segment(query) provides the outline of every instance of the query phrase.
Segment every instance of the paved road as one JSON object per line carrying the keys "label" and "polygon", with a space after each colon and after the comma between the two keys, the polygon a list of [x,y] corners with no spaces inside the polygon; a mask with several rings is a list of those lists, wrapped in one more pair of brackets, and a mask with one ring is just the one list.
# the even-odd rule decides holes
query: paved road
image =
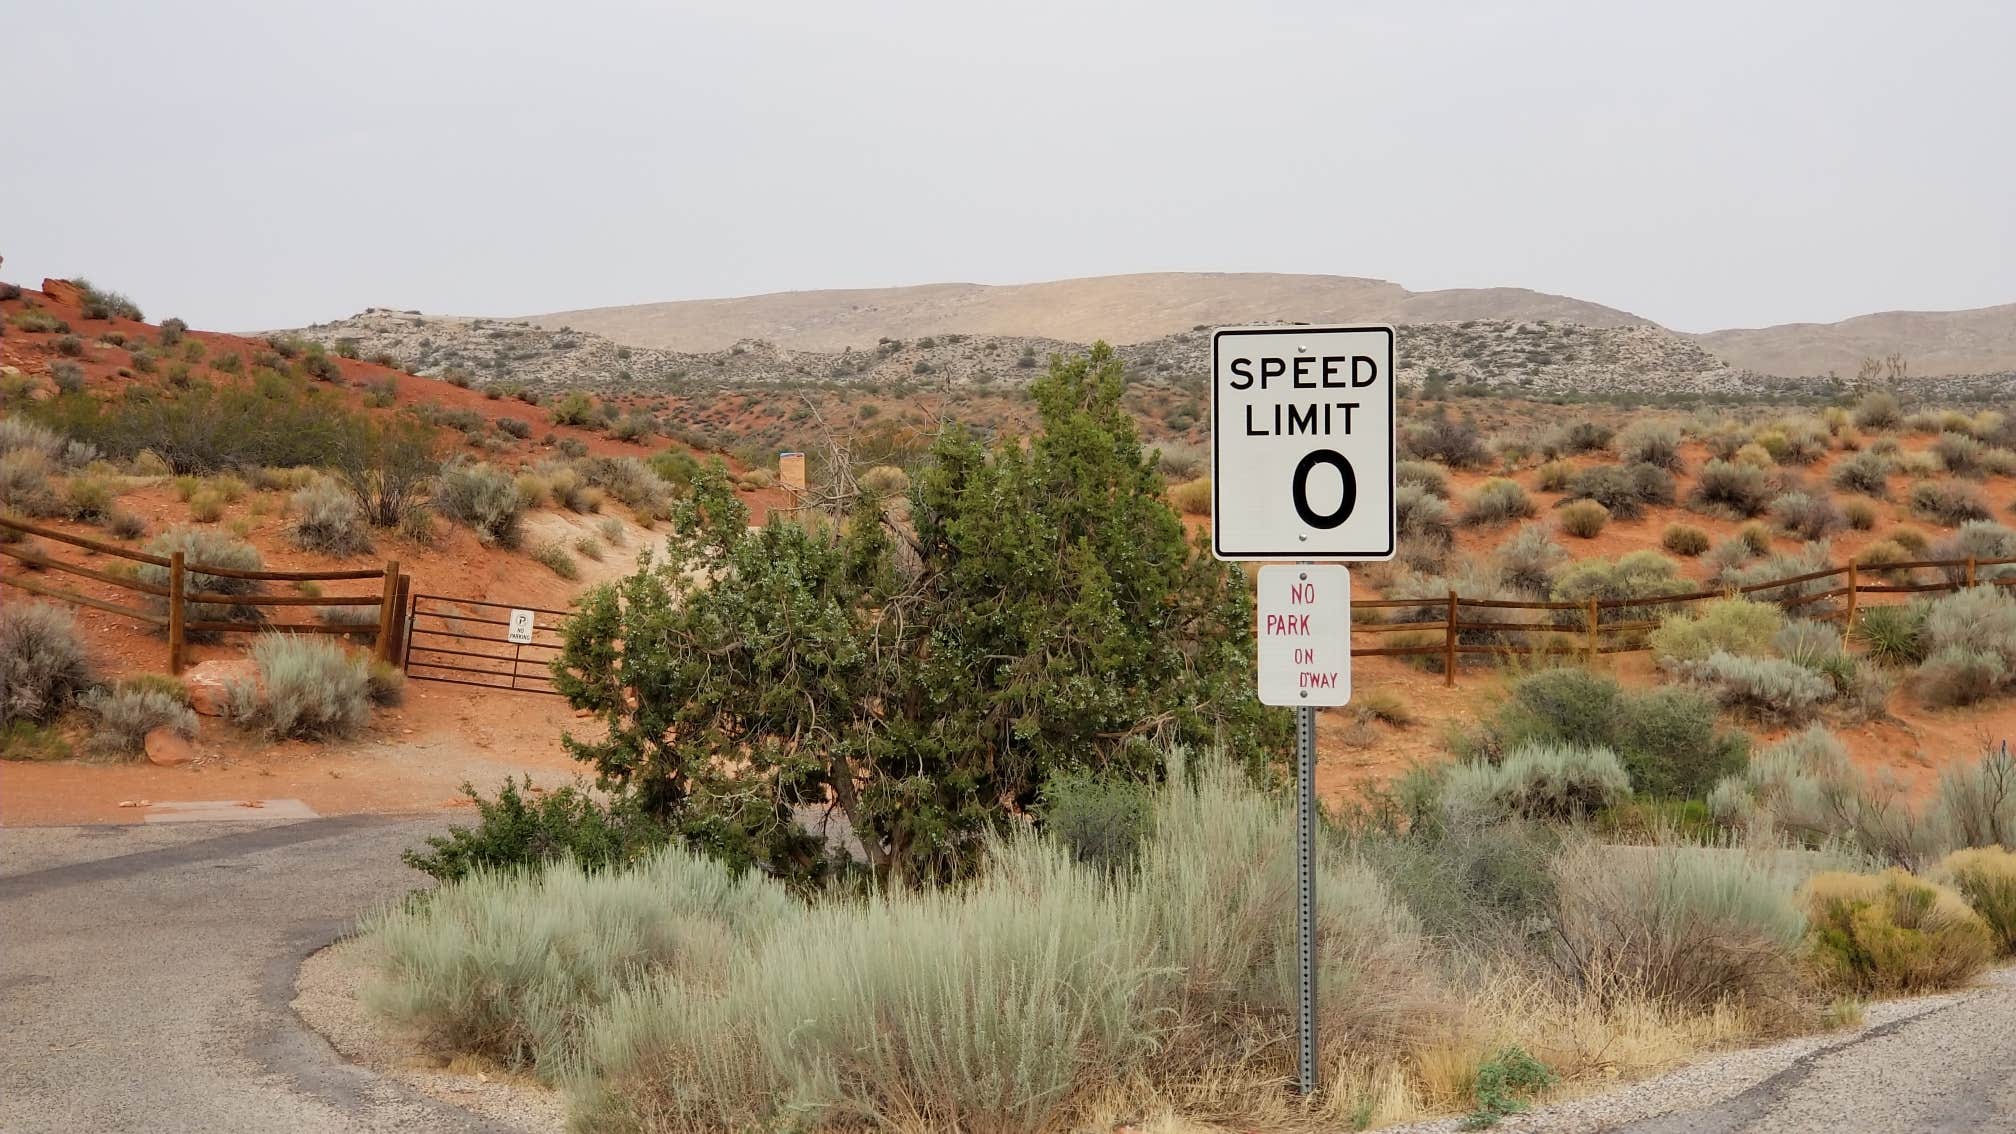
{"label": "paved road", "polygon": [[1788,1068],[1733,1098],[1614,1128],[1621,1134],[1980,1134],[2016,1132],[2016,985],[2002,972],[1989,987],[1943,1007],[1870,1029],[1802,1057]]}
{"label": "paved road", "polygon": [[487,1131],[499,1128],[349,1065],[300,1023],[288,1006],[299,961],[346,929],[360,909],[426,881],[398,863],[398,853],[442,822],[345,817],[257,827],[229,824],[0,830],[0,1132],[214,1132]]}

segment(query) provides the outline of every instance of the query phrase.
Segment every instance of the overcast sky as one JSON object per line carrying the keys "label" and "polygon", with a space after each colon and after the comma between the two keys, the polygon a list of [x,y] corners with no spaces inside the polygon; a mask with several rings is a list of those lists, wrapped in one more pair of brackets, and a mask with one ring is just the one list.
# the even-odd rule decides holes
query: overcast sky
{"label": "overcast sky", "polygon": [[2009,72],[2016,4],[1574,3],[969,3],[709,3],[93,0],[3,14],[22,0],[0,0],[0,253],[6,280],[82,274],[201,327],[250,330],[337,318],[371,305],[494,315],[772,291],[949,281],[1009,282],[1156,270],[1267,270],[1381,277],[1413,288],[1518,285],[1616,305],[1685,330],[2016,302],[2016,95]]}

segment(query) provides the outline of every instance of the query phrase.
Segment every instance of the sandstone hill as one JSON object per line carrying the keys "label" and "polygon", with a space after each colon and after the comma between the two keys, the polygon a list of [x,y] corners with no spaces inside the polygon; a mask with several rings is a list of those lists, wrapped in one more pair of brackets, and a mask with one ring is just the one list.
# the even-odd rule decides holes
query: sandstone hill
{"label": "sandstone hill", "polygon": [[1701,346],[1735,366],[1772,374],[1855,374],[1863,359],[1901,355],[1914,375],[1961,375],[2016,369],[2016,304],[1967,310],[1939,312],[1894,311],[1864,315],[1829,324],[1798,323],[1751,329],[1729,329],[1691,336]]}
{"label": "sandstone hill", "polygon": [[741,339],[761,339],[789,349],[835,351],[888,338],[910,339],[951,333],[1132,344],[1197,327],[1251,322],[1353,320],[1406,324],[1484,319],[1567,321],[1598,327],[1649,325],[1649,320],[1597,304],[1515,287],[1414,292],[1390,281],[1340,276],[1251,273],[1147,273],[1000,286],[956,283],[878,289],[806,291],[568,311],[526,317],[534,325],[551,329],[565,325],[633,345],[696,352],[725,349]]}

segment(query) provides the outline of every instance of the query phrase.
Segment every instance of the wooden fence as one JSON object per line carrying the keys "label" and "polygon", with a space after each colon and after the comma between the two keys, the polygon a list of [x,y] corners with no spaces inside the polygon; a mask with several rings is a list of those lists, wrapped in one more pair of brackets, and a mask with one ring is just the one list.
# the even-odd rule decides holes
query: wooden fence
{"label": "wooden fence", "polygon": [[[1649,649],[1644,634],[1660,625],[1659,617],[1631,617],[1631,612],[1660,613],[1658,609],[1740,595],[1758,596],[1790,611],[1838,598],[1846,599],[1841,609],[1820,612],[1815,619],[1842,622],[1844,634],[1853,630],[1863,596],[1957,590],[1975,586],[1981,568],[2016,563],[2016,558],[1970,558],[1848,565],[1743,586],[1638,598],[1567,601],[1526,601],[1464,598],[1451,589],[1442,597],[1395,598],[1352,601],[1353,612],[1440,608],[1441,620],[1354,623],[1353,635],[1441,634],[1441,641],[1411,645],[1352,647],[1351,656],[1440,656],[1446,685],[1454,685],[1459,655],[1529,656],[1565,655],[1588,657]],[[1526,645],[1462,640],[1466,632],[1472,635],[1532,634],[1565,636],[1566,640]],[[1912,578],[1911,571],[1939,569],[1944,577],[1932,583],[1867,581],[1867,576]],[[1551,620],[1502,621],[1483,611],[1539,611],[1551,614]],[[1991,586],[2016,586],[2016,572],[1986,579]],[[1793,594],[1767,595],[1788,588],[1802,588]]]}
{"label": "wooden fence", "polygon": [[[166,583],[146,583],[135,577],[52,558],[38,547],[19,542],[0,544],[0,555],[35,570],[65,573],[159,600],[154,610],[117,603],[24,577],[19,570],[0,574],[0,585],[162,627],[168,639],[168,672],[179,674],[187,661],[189,633],[235,633],[277,631],[295,633],[372,635],[379,659],[397,661],[402,643],[400,610],[410,596],[410,576],[400,574],[396,559],[379,568],[332,571],[255,571],[188,563],[181,551],[168,556],[152,555],[1,516],[0,528],[76,547],[129,562],[167,569]],[[190,604],[261,608],[312,607],[377,607],[375,623],[189,620]],[[188,589],[191,574],[254,581],[293,582],[378,581],[374,594],[327,596],[207,593]]]}

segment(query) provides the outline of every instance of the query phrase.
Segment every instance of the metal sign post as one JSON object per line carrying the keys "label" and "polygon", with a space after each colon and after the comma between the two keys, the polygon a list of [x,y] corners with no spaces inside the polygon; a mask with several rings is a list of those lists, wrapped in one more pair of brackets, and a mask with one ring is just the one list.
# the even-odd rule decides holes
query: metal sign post
{"label": "metal sign post", "polygon": [[1283,326],[1220,329],[1212,335],[1213,553],[1224,561],[1292,560],[1296,565],[1264,566],[1258,573],[1256,624],[1257,694],[1262,704],[1294,707],[1296,727],[1297,996],[1297,1086],[1306,1095],[1317,1090],[1315,708],[1347,704],[1351,692],[1349,570],[1311,560],[1384,560],[1395,552],[1395,335],[1389,326]]}

